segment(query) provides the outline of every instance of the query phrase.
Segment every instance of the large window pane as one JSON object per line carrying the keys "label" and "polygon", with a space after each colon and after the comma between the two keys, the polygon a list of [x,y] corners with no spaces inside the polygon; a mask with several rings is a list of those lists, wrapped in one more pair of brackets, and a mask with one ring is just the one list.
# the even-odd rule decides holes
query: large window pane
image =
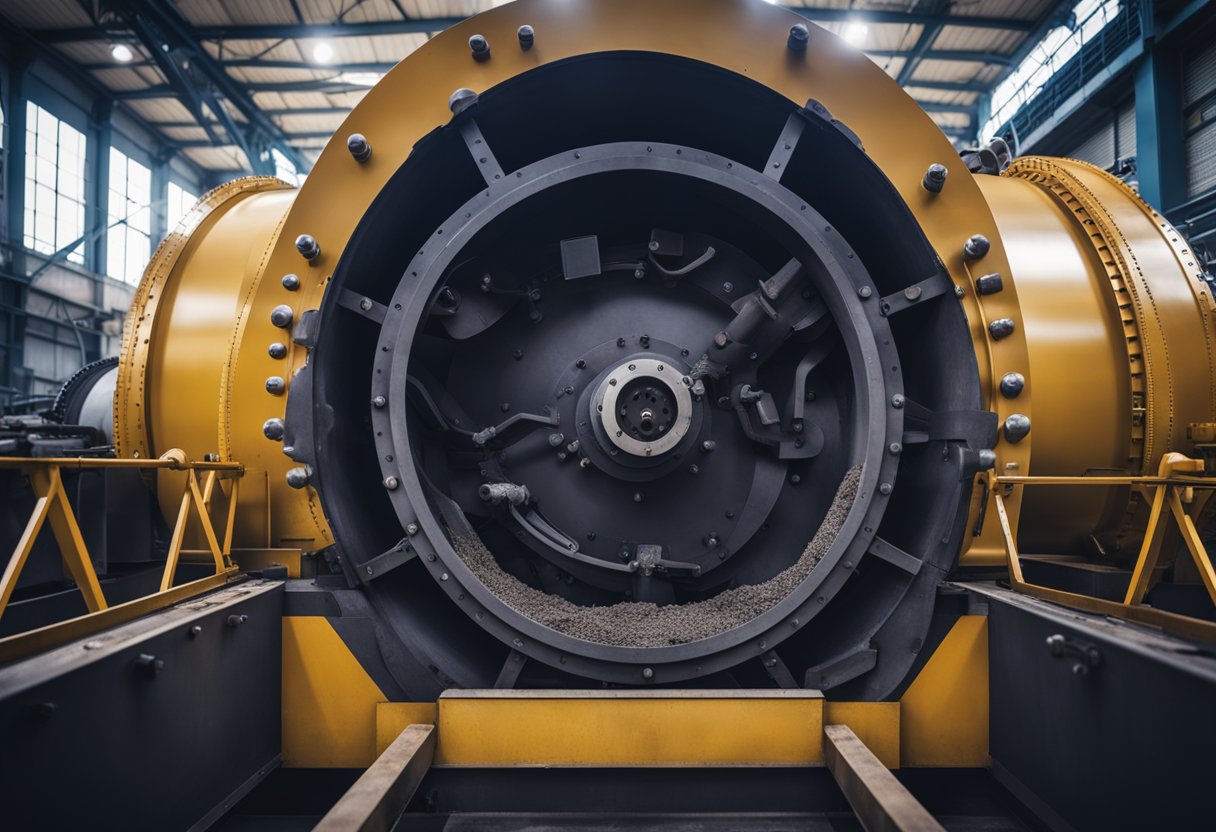
{"label": "large window pane", "polygon": [[133,284],[138,283],[150,256],[150,199],[151,181],[149,168],[133,160],[115,148],[110,149],[107,256],[106,272],[111,276]]}
{"label": "large window pane", "polygon": [[166,213],[167,227],[170,231],[175,230],[186,214],[198,200],[198,196],[174,182],[168,184]]}
{"label": "large window pane", "polygon": [[[51,255],[84,236],[85,153],[85,136],[33,102],[27,102],[26,171],[26,205],[23,242],[27,248]],[[84,247],[81,243],[68,254],[68,260],[83,264]]]}

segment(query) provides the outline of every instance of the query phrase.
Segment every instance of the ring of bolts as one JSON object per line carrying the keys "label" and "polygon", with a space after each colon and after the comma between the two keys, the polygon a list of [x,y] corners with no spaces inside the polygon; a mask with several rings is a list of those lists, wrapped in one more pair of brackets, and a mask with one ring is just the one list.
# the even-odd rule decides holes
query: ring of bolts
{"label": "ring of bolts", "polygon": [[[1029,416],[1014,412],[1003,421],[1002,430],[1005,440],[1013,445],[1029,435],[1031,424]],[[946,184],[949,171],[945,164],[933,163],[923,173],[921,185],[929,194],[941,194]],[[347,148],[355,162],[362,164],[372,159],[372,146],[364,134],[355,132],[347,138]],[[810,31],[806,25],[799,23],[790,28],[787,39],[787,50],[797,55],[805,54],[809,47]],[[982,259],[992,247],[988,238],[980,233],[967,238],[963,246],[964,260],[968,262]],[[1007,372],[999,381],[999,392],[1005,399],[1016,399],[1024,389],[1025,377],[1017,372]],[[449,99],[449,108],[455,116],[477,102],[478,93],[461,87],[452,93]],[[301,233],[295,241],[296,249],[310,265],[322,254],[319,244],[313,236]],[[1001,273],[989,273],[975,279],[976,294],[982,296],[1001,292],[1004,288]],[[491,60],[491,46],[484,35],[475,34],[467,40],[471,56],[477,63]],[[1013,318],[1003,317],[989,322],[987,329],[993,341],[1004,340],[1016,331]],[[279,329],[290,330],[295,312],[290,305],[280,304],[271,311],[270,322]],[[292,467],[286,474],[287,483],[294,488],[302,488],[309,484],[312,474],[311,466]],[[263,424],[264,436],[273,441],[281,441],[284,435],[284,421],[276,416]],[[520,49],[527,52],[535,45],[535,28],[526,24],[518,27],[517,36]],[[273,375],[266,379],[265,388],[270,395],[281,396],[286,392],[288,382],[281,376]],[[289,351],[286,344],[276,341],[268,346],[268,353],[272,359],[284,359]],[[281,281],[283,288],[291,293],[299,289],[300,279],[296,274],[286,274]],[[981,459],[989,468],[995,465],[995,452],[988,450],[981,453]],[[397,476],[387,476],[382,483],[387,490],[394,490],[400,485]],[[858,292],[864,301],[874,296],[871,287],[863,286]],[[892,400],[893,407],[902,408],[905,398],[897,393]],[[386,403],[383,396],[377,396],[372,405],[382,408]],[[955,296],[961,299],[966,294],[962,286],[955,286]],[[879,490],[885,495],[891,492],[891,484],[883,483]],[[903,449],[894,442],[889,450],[895,455]],[[411,524],[414,534],[418,528]],[[284,447],[285,454],[292,449]]]}

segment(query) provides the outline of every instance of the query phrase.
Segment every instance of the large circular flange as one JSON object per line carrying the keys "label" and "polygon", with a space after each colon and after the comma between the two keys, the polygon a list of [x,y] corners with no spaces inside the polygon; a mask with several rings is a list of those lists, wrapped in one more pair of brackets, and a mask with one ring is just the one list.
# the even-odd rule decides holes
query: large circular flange
{"label": "large circular flange", "polygon": [[625,647],[588,642],[544,626],[508,606],[481,583],[456,552],[433,508],[414,460],[405,412],[399,407],[372,408],[371,416],[384,482],[392,484],[389,496],[403,526],[421,527],[412,543],[437,583],[473,620],[513,649],[574,674],[628,684],[672,683],[729,668],[776,646],[806,626],[842,586],[871,545],[891,492],[877,486],[894,482],[901,446],[902,410],[888,406],[889,390],[903,388],[900,366],[889,324],[874,301],[868,274],[848,244],[819,213],[777,181],[724,156],[669,145],[621,142],[587,147],[537,161],[488,186],[444,221],[408,266],[389,303],[377,345],[372,380],[373,395],[385,395],[389,402],[405,402],[410,353],[430,299],[460,251],[496,217],[547,189],[586,177],[623,171],[681,176],[740,198],[771,224],[782,228],[788,241],[822,266],[821,294],[840,331],[853,370],[857,432],[852,449],[852,464],[862,466],[857,495],[830,548],[806,580],[784,598],[748,622],[707,639],[661,647]]}
{"label": "large circular flange", "polygon": [[[668,363],[651,358],[639,358],[622,364],[609,373],[601,384],[593,401],[592,419],[601,419],[608,441],[621,450],[636,457],[650,458],[660,456],[678,445],[687,434],[693,420],[693,400],[688,388],[689,380]],[[620,394],[628,387],[651,381],[656,382],[668,391],[674,402],[674,413],[662,412],[668,408],[667,399],[655,405],[656,411],[643,410],[639,420],[642,424],[638,427],[621,423],[620,408],[625,405]],[[648,440],[642,437],[651,432],[657,433],[657,438]]]}

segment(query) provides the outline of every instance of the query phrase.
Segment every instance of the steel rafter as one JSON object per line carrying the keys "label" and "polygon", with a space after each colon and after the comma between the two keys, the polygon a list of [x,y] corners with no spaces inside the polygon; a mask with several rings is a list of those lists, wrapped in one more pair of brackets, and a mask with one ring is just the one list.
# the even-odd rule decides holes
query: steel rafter
{"label": "steel rafter", "polygon": [[[271,148],[276,148],[300,170],[308,170],[308,161],[289,144],[288,137],[273,120],[260,111],[245,88],[227,74],[224,68],[201,47],[199,36],[190,25],[172,6],[150,0],[121,0],[117,7],[129,30],[135,33],[166,76],[171,94],[180,98],[210,136],[214,134],[210,121],[202,110],[204,104],[228,134],[230,141],[245,152],[254,173],[273,173],[273,162],[265,156]],[[221,98],[227,101],[245,120],[241,124],[223,105]]]}

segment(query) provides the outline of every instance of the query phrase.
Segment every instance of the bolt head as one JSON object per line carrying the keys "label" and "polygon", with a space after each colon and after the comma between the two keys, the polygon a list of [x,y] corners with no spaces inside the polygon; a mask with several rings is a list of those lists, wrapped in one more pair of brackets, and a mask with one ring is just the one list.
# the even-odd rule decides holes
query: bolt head
{"label": "bolt head", "polygon": [[978,294],[983,295],[995,294],[1003,290],[1003,280],[1000,273],[990,273],[977,278],[976,283],[976,290]]}
{"label": "bolt head", "polygon": [[1021,394],[1025,384],[1025,379],[1022,374],[1015,372],[1009,372],[1002,377],[1000,383],[1000,393],[1006,398],[1015,398]]}
{"label": "bolt head", "polygon": [[490,47],[486,38],[480,34],[475,34],[468,39],[468,45],[475,60],[480,61],[488,60],[490,56]]}
{"label": "bolt head", "polygon": [[281,376],[270,376],[265,382],[265,390],[273,395],[280,395],[286,391],[286,382]]}
{"label": "bolt head", "polygon": [[990,335],[994,340],[1001,340],[1013,334],[1015,330],[1015,322],[1010,318],[1001,318],[991,322],[988,327]]}
{"label": "bolt head", "polygon": [[1011,443],[1018,443],[1029,434],[1031,427],[1031,423],[1030,418],[1023,414],[1015,413],[1007,417],[1004,422],[1003,429],[1005,439]]}
{"label": "bolt head", "polygon": [[287,274],[282,277],[281,282],[284,288],[290,291],[296,291],[300,285],[300,280],[298,276],[294,274]]}
{"label": "bolt head", "polygon": [[391,491],[397,489],[400,483],[397,477],[393,476],[389,476],[383,479],[383,484],[386,489]]}
{"label": "bolt head", "polygon": [[270,314],[270,322],[276,327],[285,329],[291,326],[294,316],[294,312],[291,306],[285,304],[281,304],[273,308]]}
{"label": "bolt head", "polygon": [[293,468],[286,472],[285,479],[290,488],[297,489],[302,489],[310,482],[311,470],[306,466],[301,466]]}
{"label": "bolt head", "polygon": [[459,88],[453,92],[449,98],[449,108],[453,114],[459,114],[467,109],[477,103],[479,95],[471,89],[463,88]]}
{"label": "bolt head", "polygon": [[990,241],[985,235],[977,234],[970,237],[964,244],[964,254],[967,259],[977,259],[986,255],[990,249]]}
{"label": "bolt head", "polygon": [[316,240],[313,236],[306,234],[301,234],[296,238],[295,245],[297,250],[304,258],[310,262],[318,257],[320,253],[320,247]]}
{"label": "bolt head", "polygon": [[284,421],[280,418],[275,417],[267,420],[263,426],[263,432],[267,439],[275,441],[282,440],[285,429]]}
{"label": "bolt head", "polygon": [[809,40],[809,29],[805,24],[799,23],[794,25],[790,28],[787,40],[787,48],[791,51],[797,53],[802,53],[806,51]]}
{"label": "bolt head", "polygon": [[280,342],[274,342],[268,346],[268,354],[271,358],[278,359],[282,359],[286,357],[288,351],[286,345]]}
{"label": "bolt head", "polygon": [[347,137],[347,147],[353,158],[360,163],[366,162],[371,157],[372,151],[371,146],[364,135],[360,133],[354,133]]}
{"label": "bolt head", "polygon": [[533,47],[535,39],[535,33],[532,25],[524,24],[519,27],[517,31],[517,35],[521,49],[527,51]]}
{"label": "bolt head", "polygon": [[934,163],[927,168],[922,181],[923,188],[932,193],[940,193],[946,181],[948,173],[948,169],[943,165],[938,163]]}

